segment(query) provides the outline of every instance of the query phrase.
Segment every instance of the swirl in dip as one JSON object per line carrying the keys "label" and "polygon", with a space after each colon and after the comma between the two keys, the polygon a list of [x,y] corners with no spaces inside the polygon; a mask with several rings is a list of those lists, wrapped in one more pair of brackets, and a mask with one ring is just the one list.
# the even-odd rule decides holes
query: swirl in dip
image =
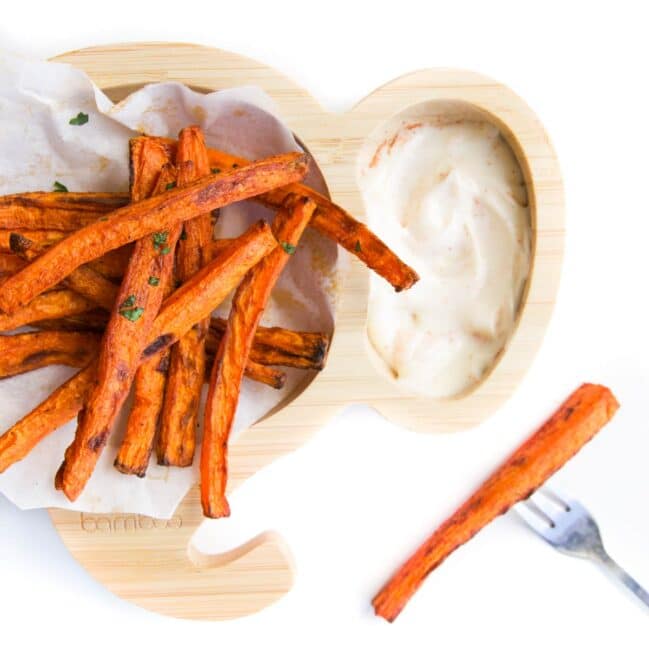
{"label": "swirl in dip", "polygon": [[359,168],[359,183],[366,207],[368,225],[420,274],[421,280],[408,290],[397,294],[386,282],[372,275],[367,325],[369,340],[395,380],[409,392],[440,398],[456,397],[474,387],[495,363],[513,330],[530,267],[531,227],[524,177],[515,156],[495,126],[475,118],[437,117],[414,122],[403,120],[374,151],[368,163]]}

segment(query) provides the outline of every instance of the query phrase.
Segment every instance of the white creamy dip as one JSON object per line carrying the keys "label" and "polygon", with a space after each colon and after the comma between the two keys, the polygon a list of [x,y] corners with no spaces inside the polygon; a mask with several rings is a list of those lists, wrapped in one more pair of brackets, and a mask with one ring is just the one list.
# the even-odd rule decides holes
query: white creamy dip
{"label": "white creamy dip", "polygon": [[517,160],[497,128],[485,122],[462,119],[402,121],[396,131],[381,143],[359,171],[359,181],[366,207],[368,225],[420,275],[420,281],[408,290],[397,294],[387,282],[372,275],[367,326],[370,341],[396,381],[408,391],[440,398],[457,396],[476,385],[495,362],[513,330],[522,294],[530,269],[531,226],[525,184]]}

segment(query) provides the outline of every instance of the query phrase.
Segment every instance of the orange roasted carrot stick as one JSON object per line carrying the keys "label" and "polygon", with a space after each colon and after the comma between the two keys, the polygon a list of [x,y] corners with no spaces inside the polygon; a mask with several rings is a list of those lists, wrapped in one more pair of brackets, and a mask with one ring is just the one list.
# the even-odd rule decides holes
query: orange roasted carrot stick
{"label": "orange roasted carrot stick", "polygon": [[42,230],[0,230],[0,252],[15,252],[12,245],[12,239],[17,236],[27,238],[34,244],[43,248],[58,242],[65,237],[65,232],[51,229],[46,229]]}
{"label": "orange roasted carrot stick", "polygon": [[12,275],[26,266],[26,262],[15,255],[14,254],[0,253],[0,276]]}
{"label": "orange roasted carrot stick", "polygon": [[227,444],[237,406],[244,367],[249,356],[255,333],[273,287],[293,252],[316,207],[314,202],[300,197],[278,212],[273,222],[273,231],[280,245],[247,274],[234,296],[227,326],[218,350],[210,380],[205,412],[203,442],[201,452],[201,499],[204,516],[214,518],[229,516],[229,506],[225,495],[227,479]]}
{"label": "orange roasted carrot stick", "polygon": [[[106,310],[111,311],[117,297],[118,287],[92,267],[88,265],[83,265],[75,269],[64,279],[62,283],[80,295]],[[9,244],[12,252],[29,261],[33,260],[45,251],[46,246],[22,234],[12,232],[9,237]]]}
{"label": "orange roasted carrot stick", "polygon": [[506,512],[516,503],[527,498],[572,457],[610,420],[620,406],[609,389],[600,385],[584,384],[575,391],[546,422],[499,467],[450,518],[443,523],[397,571],[374,598],[373,603],[376,614],[391,622],[396,618],[408,601],[421,585],[426,576],[448,557],[453,551],[466,542],[496,517]]}
{"label": "orange roasted carrot stick", "polygon": [[[205,343],[209,325],[209,316],[190,329],[171,349],[159,434],[157,442],[157,458],[159,464],[170,466],[191,466],[194,456],[198,411],[204,379],[206,358]],[[206,213],[184,223],[183,238],[179,241],[176,258],[176,278],[182,283],[186,282],[210,260],[210,245],[212,238],[211,213]],[[201,177],[209,176],[211,172],[203,135],[199,127],[192,126],[183,129],[178,136],[177,161],[192,160],[189,174],[179,174],[178,184],[181,188]]]}
{"label": "orange roasted carrot stick", "polygon": [[58,388],[46,399],[7,431],[0,438],[0,474],[16,462],[23,459],[42,439],[58,428],[74,418],[81,409],[95,380],[96,363],[91,362],[88,366],[72,377]]}
{"label": "orange roasted carrot stick", "polygon": [[184,188],[173,188],[168,192],[121,208],[111,213],[105,221],[99,220],[73,233],[50,248],[22,270],[6,280],[0,293],[0,309],[8,314],[59,282],[77,267],[129,242],[151,235],[154,244],[156,237],[168,236],[168,230],[185,221],[227,204],[248,198],[302,178],[307,170],[306,157],[300,154],[285,154],[255,162],[226,174],[214,175],[198,180]]}
{"label": "orange roasted carrot stick", "polygon": [[[321,370],[324,366],[331,338],[326,334],[319,332],[304,332],[291,330],[280,327],[266,327],[259,325],[256,330],[250,357],[254,361],[267,365],[280,365],[305,369]],[[213,350],[217,347],[227,327],[227,321],[221,318],[213,317],[210,323],[210,333],[208,337],[208,344]]]}
{"label": "orange roasted carrot stick", "polygon": [[[262,222],[252,225],[248,231],[232,242],[228,248],[190,281],[174,293],[164,304],[154,324],[148,346],[139,362],[144,361],[175,342],[194,324],[204,318],[219,305],[240,281],[247,271],[276,246],[276,242],[268,225]],[[88,372],[75,381],[73,377],[34,410],[0,437],[0,472],[26,455],[42,438],[74,417],[80,410],[86,400],[86,392],[81,393],[80,384],[87,392],[96,382],[97,360],[88,365]],[[91,452],[98,456],[102,449],[92,446]],[[269,382],[277,384],[277,375]],[[269,374],[260,369],[260,376]],[[62,476],[60,471],[58,481],[60,485]],[[45,420],[40,421],[41,414]]]}
{"label": "orange roasted carrot stick", "polygon": [[[123,473],[144,476],[147,468],[154,438],[158,429],[164,394],[165,379],[168,365],[168,349],[163,349],[144,363],[140,364],[135,373],[133,383],[133,403],[127,422],[125,433],[114,463],[115,468]],[[178,176],[175,167],[165,166],[160,170],[159,162],[152,164],[151,148],[155,150],[158,156],[167,157],[166,151],[155,142],[144,138],[134,138],[130,143],[131,193],[134,201],[145,198],[147,194],[163,193],[169,185],[176,183]],[[173,280],[173,270],[170,252],[173,248],[173,242],[164,261],[165,268],[163,272],[141,278],[142,285],[147,284],[155,289],[156,297],[155,311],[159,310],[163,298],[168,297],[172,290]],[[175,226],[172,235],[173,240],[177,240],[181,226]],[[143,250],[145,255],[151,256],[151,249],[148,244]],[[139,342],[140,353],[144,344]],[[136,355],[133,359],[136,363],[139,359]],[[147,337],[143,334],[142,341]]]}
{"label": "orange roasted carrot stick", "polygon": [[127,204],[129,200],[128,194],[87,192],[32,192],[19,194],[0,196],[0,229],[25,230],[38,230],[42,229],[68,231],[79,229],[93,222],[110,212]]}
{"label": "orange roasted carrot stick", "polygon": [[70,289],[57,289],[40,295],[25,306],[8,315],[0,313],[0,331],[10,331],[26,325],[34,324],[41,320],[66,317],[84,313],[93,309],[95,304]]}
{"label": "orange roasted carrot stick", "polygon": [[40,331],[7,336],[0,336],[0,379],[20,374],[54,364],[64,365],[81,368],[86,366],[96,353],[100,339],[97,334],[90,332]]}
{"label": "orange roasted carrot stick", "polygon": [[[165,233],[164,239],[156,240],[146,237],[137,241],[103,337],[98,359],[97,381],[79,418],[74,440],[66,451],[64,462],[57,476],[57,485],[72,501],[78,496],[91,474],[99,454],[105,444],[114,420],[129,392],[153,323],[162,304],[164,287],[170,282],[173,270],[173,252],[182,227],[179,223]],[[163,195],[175,174],[170,166],[163,163],[158,169],[157,182],[152,194]],[[162,163],[167,155],[156,142],[148,140],[140,154],[146,161],[157,157]],[[146,179],[142,183],[138,182],[131,187],[134,201],[139,199],[144,186],[148,189]]]}

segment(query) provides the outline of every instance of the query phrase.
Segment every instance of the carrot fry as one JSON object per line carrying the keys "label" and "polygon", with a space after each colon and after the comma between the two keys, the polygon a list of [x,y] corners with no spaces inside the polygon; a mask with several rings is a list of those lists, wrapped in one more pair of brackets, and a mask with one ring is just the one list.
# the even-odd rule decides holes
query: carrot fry
{"label": "carrot fry", "polygon": [[[205,267],[189,282],[175,292],[164,304],[154,324],[148,346],[149,354],[142,357],[140,362],[166,348],[183,335],[192,326],[213,311],[239,282],[248,270],[262,259],[277,244],[268,225],[262,222],[254,225],[245,233],[235,240],[223,254]],[[70,389],[55,392],[54,397],[46,399],[31,413],[0,437],[0,466],[5,468],[22,458],[41,439],[79,413],[86,399],[77,397],[76,383]],[[34,426],[34,439],[29,438],[29,426],[20,422],[33,422],[32,415],[39,417],[38,412],[48,412],[53,408],[60,408],[63,413],[59,418],[50,413],[45,423]],[[102,447],[95,448],[94,443],[91,448],[84,445],[84,450],[95,455],[95,462]],[[92,371],[90,382],[95,383],[97,361],[90,364]],[[57,484],[63,487],[63,467],[57,475]],[[24,452],[16,451],[13,446],[13,439]],[[70,402],[65,402],[65,395],[69,397]],[[260,373],[267,376],[266,372],[260,369]],[[18,432],[14,429],[20,424]]]}
{"label": "carrot fry", "polygon": [[26,262],[20,258],[13,254],[0,253],[0,276],[5,276],[14,274],[26,266]]}
{"label": "carrot fry", "polygon": [[133,250],[132,243],[114,250],[109,251],[101,257],[88,263],[88,265],[105,277],[113,279],[122,278]]}
{"label": "carrot fry", "polygon": [[[283,371],[253,361],[248,358],[244,371],[244,375],[253,381],[265,384],[275,389],[282,389],[286,381],[286,375]],[[214,361],[214,356],[208,354],[207,359],[205,380],[209,380]]]}
{"label": "carrot fry", "polygon": [[[158,464],[170,466],[191,466],[194,455],[198,410],[205,373],[205,342],[210,322],[209,316],[190,329],[170,350],[170,359],[157,447]],[[212,237],[211,213],[207,213],[184,223],[184,239],[179,241],[176,259],[176,277],[182,283],[186,282],[209,261],[209,247]],[[209,176],[211,172],[203,135],[199,127],[189,127],[182,130],[179,135],[177,151],[177,161],[192,160],[191,173],[179,175],[178,186],[183,187],[200,178]]]}
{"label": "carrot fry", "polygon": [[[122,296],[126,294],[131,274],[140,275],[141,270],[130,264],[121,289],[116,315],[134,326],[116,334],[123,326],[121,320],[112,317],[105,335],[99,360],[98,381],[84,409],[79,415],[79,425],[73,442],[66,452],[66,456],[55,483],[71,501],[78,497],[90,476],[107,440],[112,420],[125,398],[140,360],[140,353],[144,340],[141,335],[145,325],[148,331],[150,318],[146,316],[146,310],[139,312],[145,296],[151,299],[145,307],[152,306],[152,295],[136,296],[133,303],[127,298],[122,301]],[[275,241],[267,225],[262,222],[251,227],[215,260],[174,293],[164,304],[149,333],[151,342],[145,350],[144,358],[152,356],[177,340],[193,325],[207,316],[227,295],[250,267],[256,263],[275,246]],[[171,255],[160,255],[155,259],[159,264],[161,259],[171,259]],[[165,274],[158,270],[163,285]],[[128,345],[120,345],[121,340],[128,341]],[[132,258],[137,259],[137,246]]]}
{"label": "carrot fry", "polygon": [[0,474],[16,462],[22,459],[46,436],[75,417],[82,407],[95,379],[96,365],[94,361],[63,384],[38,406],[29,413],[0,437]]}
{"label": "carrot fry", "polygon": [[67,231],[72,231],[92,223],[106,214],[127,204],[129,198],[127,194],[114,193],[80,192],[32,192],[19,194],[0,196],[0,229],[36,230],[45,229]]}
{"label": "carrot fry", "polygon": [[[251,354],[252,359],[265,365],[281,365],[306,369],[321,370],[324,366],[331,338],[327,334],[316,332],[300,332],[278,327],[266,327],[259,325],[256,330]],[[208,345],[213,348],[217,345],[226,329],[227,322],[220,318],[211,318]]]}
{"label": "carrot fry", "polygon": [[[118,287],[98,272],[88,265],[83,265],[72,271],[62,282],[66,286],[97,305],[109,311],[113,308],[117,295]],[[12,251],[27,261],[31,261],[43,253],[46,248],[41,244],[22,234],[12,232],[9,237],[9,244]]]}
{"label": "carrot fry", "polygon": [[43,230],[0,230],[0,252],[14,252],[11,242],[12,238],[17,236],[26,238],[36,245],[40,248],[44,248],[58,242],[65,237],[65,233],[57,230],[49,229]]}
{"label": "carrot fry", "polygon": [[[169,349],[163,349],[138,367],[135,373],[133,383],[133,405],[130,411],[124,436],[114,463],[115,468],[123,473],[144,476],[147,468],[155,434],[158,430],[164,392],[165,379],[167,371]],[[160,174],[160,168],[168,156],[165,149],[156,142],[146,138],[135,138],[130,141],[130,158],[131,192],[133,201],[139,200],[157,192],[166,191],[166,186],[177,181],[177,173],[173,178],[168,174],[169,166]],[[157,272],[153,280],[159,300],[169,296],[172,289],[173,269],[170,265],[162,278]],[[181,226],[174,226],[173,239],[177,241]],[[144,248],[144,255],[151,256],[150,245]],[[170,249],[164,263],[171,264],[171,258]],[[157,301],[156,311],[160,308],[161,301]],[[142,284],[146,280],[141,278]]]}
{"label": "carrot fry", "polygon": [[105,311],[98,309],[95,309],[81,314],[58,319],[52,319],[40,320],[32,325],[37,328],[43,330],[57,330],[75,332],[90,332],[103,333],[108,321],[108,315]]}
{"label": "carrot fry", "polygon": [[214,174],[199,180],[184,188],[175,188],[166,193],[115,210],[106,221],[97,221],[70,235],[50,248],[25,268],[6,280],[0,293],[0,310],[9,313],[59,282],[77,267],[103,255],[108,251],[156,232],[158,236],[167,236],[167,230],[185,221],[232,202],[241,200],[303,178],[307,168],[305,156],[298,154],[287,154],[259,161],[225,174]]}
{"label": "carrot fry", "polygon": [[58,318],[62,318],[79,314],[89,311],[94,308],[94,304],[74,291],[67,289],[57,289],[40,295],[25,306],[19,309],[10,315],[0,314],[0,331],[8,331],[43,320]]}
{"label": "carrot fry", "polygon": [[[109,434],[111,426],[129,391],[153,322],[162,304],[164,288],[170,282],[173,269],[173,253],[182,225],[176,223],[159,242],[146,237],[137,241],[123,280],[101,344],[98,360],[97,382],[78,418],[78,425],[74,440],[65,452],[65,459],[57,477],[59,486],[70,500],[76,499],[88,480]],[[168,164],[158,169],[158,178],[153,193],[160,196],[175,176],[175,171]],[[147,141],[139,153],[143,159],[152,159],[162,148],[154,141]],[[139,181],[132,186],[132,196],[136,201],[142,189]]]}
{"label": "carrot fry", "polygon": [[585,383],[575,391],[546,422],[499,467],[450,518],[445,521],[433,534],[392,577],[374,598],[373,603],[376,614],[392,622],[421,585],[426,576],[448,557],[453,551],[466,542],[496,517],[506,512],[517,502],[527,498],[572,457],[613,417],[619,405],[609,388]]}
{"label": "carrot fry", "polygon": [[85,367],[94,356],[98,348],[99,338],[97,334],[85,332],[42,331],[6,336],[0,336],[0,378],[10,377],[47,366],[57,364],[80,368]]}
{"label": "carrot fry", "polygon": [[134,388],[134,399],[133,406],[129,414],[126,431],[118,451],[114,464],[115,468],[122,473],[144,477],[147,469],[161,415],[169,358],[169,349],[164,349],[140,365],[135,375]]}
{"label": "carrot fry", "polygon": [[316,207],[315,203],[309,199],[300,198],[278,212],[274,219],[273,230],[280,245],[247,274],[235,293],[226,329],[220,344],[211,375],[205,411],[204,432],[200,463],[201,477],[201,499],[204,516],[214,518],[228,516],[230,511],[225,495],[227,476],[227,444],[238,401],[243,371],[252,346],[254,335],[273,287],[296,246]]}

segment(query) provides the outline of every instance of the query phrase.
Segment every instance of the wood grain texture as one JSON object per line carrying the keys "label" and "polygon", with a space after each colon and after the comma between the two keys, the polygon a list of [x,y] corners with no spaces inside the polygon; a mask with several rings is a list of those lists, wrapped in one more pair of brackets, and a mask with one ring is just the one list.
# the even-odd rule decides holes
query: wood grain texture
{"label": "wood grain texture", "polygon": [[[362,147],[390,117],[419,104],[442,101],[470,105],[471,109],[498,125],[517,156],[527,182],[534,232],[533,270],[517,328],[498,364],[477,388],[462,398],[441,401],[404,394],[382,370],[368,342],[365,329],[369,273],[359,262],[340,252],[346,272],[337,281],[342,288],[336,315],[336,326],[327,366],[308,386],[302,385],[280,408],[234,439],[230,449],[231,490],[273,460],[298,448],[335,413],[349,403],[367,403],[397,424],[421,432],[450,432],[475,426],[496,410],[511,394],[531,364],[545,333],[559,284],[564,237],[563,190],[556,157],[543,128],[526,104],[507,88],[483,76],[467,71],[437,69],[417,71],[382,86],[345,115],[328,114],[303,89],[268,67],[225,51],[191,45],[152,43],[98,47],[65,54],[54,60],[70,63],[84,70],[115,101],[146,83],[175,80],[204,91],[256,83],[274,98],[284,119],[316,159],[326,179],[332,198],[363,221],[364,207],[356,182],[356,163]],[[52,510],[51,517],[71,553],[89,572],[116,594],[148,609],[173,616],[204,619],[225,619],[251,613],[270,604],[290,589],[292,579],[290,555],[280,537],[265,534],[224,556],[199,557],[188,542],[201,520],[196,488],[191,491],[169,523],[154,522],[145,517],[99,516]]]}

